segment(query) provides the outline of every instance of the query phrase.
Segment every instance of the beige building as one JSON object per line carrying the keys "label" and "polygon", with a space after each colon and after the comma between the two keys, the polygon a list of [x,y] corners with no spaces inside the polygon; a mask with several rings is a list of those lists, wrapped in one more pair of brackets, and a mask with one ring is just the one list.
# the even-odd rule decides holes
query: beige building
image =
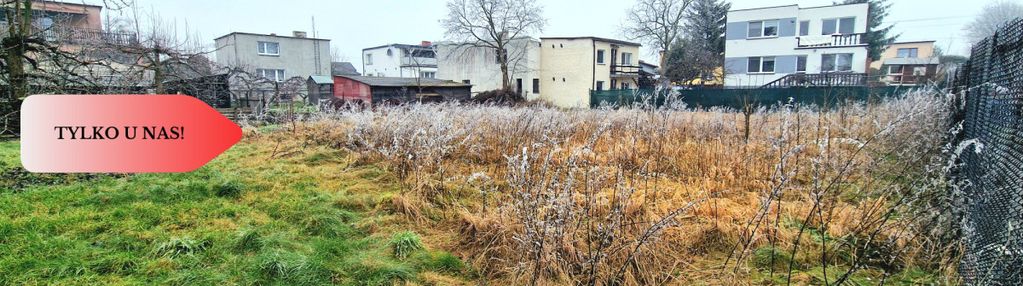
{"label": "beige building", "polygon": [[935,41],[918,41],[916,42],[907,42],[895,43],[888,47],[882,55],[880,59],[871,63],[871,69],[877,69],[880,76],[880,81],[889,85],[912,86],[927,84],[935,78],[941,60],[935,54]]}
{"label": "beige building", "polygon": [[587,108],[591,107],[590,92],[595,91],[622,89],[637,89],[640,69],[638,61],[640,44],[617,40],[594,37],[543,37],[540,44],[540,78],[536,84],[540,91],[540,98],[557,106],[567,108]]}
{"label": "beige building", "polygon": [[886,60],[898,58],[933,58],[935,50],[935,41],[917,41],[913,42],[904,42],[894,43],[885,50],[878,61],[873,61],[870,66],[873,69],[880,69]]}

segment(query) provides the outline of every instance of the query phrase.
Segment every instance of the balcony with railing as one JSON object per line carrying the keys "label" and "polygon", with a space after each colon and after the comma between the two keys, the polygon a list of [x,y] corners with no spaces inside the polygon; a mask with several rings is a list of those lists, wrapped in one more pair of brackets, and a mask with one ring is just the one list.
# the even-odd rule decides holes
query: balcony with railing
{"label": "balcony with railing", "polygon": [[401,63],[402,67],[437,67],[437,58],[419,57],[401,57]]}
{"label": "balcony with railing", "polygon": [[835,72],[833,73],[809,74],[793,74],[787,75],[779,79],[762,86],[762,88],[776,88],[799,87],[823,87],[846,86],[866,86],[868,75],[864,73],[857,73]]}
{"label": "balcony with railing", "polygon": [[642,67],[625,64],[616,64],[611,66],[611,77],[639,77]]}
{"label": "balcony with railing", "polygon": [[[41,38],[46,41],[59,45],[119,45],[123,46],[137,44],[138,40],[136,33],[128,33],[108,32],[100,30],[82,28],[64,25],[54,25],[45,29],[33,27],[31,36]],[[0,36],[7,36],[9,31],[7,23],[0,23]]]}
{"label": "balcony with railing", "polygon": [[797,49],[808,49],[831,48],[848,47],[865,46],[868,44],[865,34],[861,33],[855,34],[842,34],[813,36],[805,36],[797,37]]}

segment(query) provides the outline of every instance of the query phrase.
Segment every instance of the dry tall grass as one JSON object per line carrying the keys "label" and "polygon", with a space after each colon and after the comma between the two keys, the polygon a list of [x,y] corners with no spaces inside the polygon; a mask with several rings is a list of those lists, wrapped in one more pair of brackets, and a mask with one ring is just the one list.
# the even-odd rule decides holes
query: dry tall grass
{"label": "dry tall grass", "polygon": [[[404,181],[405,191],[391,201],[392,209],[432,231],[453,233],[454,241],[441,243],[466,259],[480,273],[480,279],[499,284],[554,284],[625,285],[790,283],[837,284],[866,279],[887,279],[918,270],[936,276],[954,273],[955,252],[943,172],[949,111],[944,97],[916,91],[903,97],[869,105],[855,104],[827,110],[785,104],[751,114],[747,131],[743,113],[724,110],[695,111],[644,108],[566,111],[542,107],[508,107],[451,104],[398,106],[367,110],[345,109],[318,116],[292,130],[304,142],[354,150],[367,162],[383,162]],[[955,283],[950,277],[938,283]]]}

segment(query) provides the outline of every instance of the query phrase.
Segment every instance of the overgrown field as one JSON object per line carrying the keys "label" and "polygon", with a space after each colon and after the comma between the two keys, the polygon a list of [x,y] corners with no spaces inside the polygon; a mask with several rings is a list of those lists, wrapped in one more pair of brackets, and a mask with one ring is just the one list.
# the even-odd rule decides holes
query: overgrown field
{"label": "overgrown field", "polygon": [[933,94],[914,93],[873,105],[851,105],[825,110],[796,106],[735,112],[642,108],[567,111],[541,107],[506,107],[471,105],[412,105],[363,110],[345,109],[271,127],[247,127],[244,141],[196,173],[167,175],[101,176],[27,175],[16,166],[17,143],[1,144],[4,177],[0,199],[0,284],[96,283],[257,284],[394,284],[594,285],[903,284],[954,284],[958,247],[944,175],[949,149],[944,143],[950,127],[946,100]]}

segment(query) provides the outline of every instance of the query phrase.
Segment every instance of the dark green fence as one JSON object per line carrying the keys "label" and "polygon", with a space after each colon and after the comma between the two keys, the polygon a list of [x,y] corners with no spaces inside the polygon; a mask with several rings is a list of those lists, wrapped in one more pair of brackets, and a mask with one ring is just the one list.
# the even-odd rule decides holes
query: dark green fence
{"label": "dark green fence", "polygon": [[610,106],[618,107],[631,106],[637,104],[648,104],[659,106],[673,102],[681,102],[692,108],[729,107],[727,108],[741,109],[746,106],[773,106],[778,104],[791,102],[806,105],[814,105],[822,107],[829,107],[851,102],[871,102],[878,101],[884,98],[900,95],[911,89],[907,87],[794,87],[790,88],[730,89],[701,89],[679,90],[672,94],[667,91],[656,92],[652,90],[623,90],[591,91],[591,107]]}

